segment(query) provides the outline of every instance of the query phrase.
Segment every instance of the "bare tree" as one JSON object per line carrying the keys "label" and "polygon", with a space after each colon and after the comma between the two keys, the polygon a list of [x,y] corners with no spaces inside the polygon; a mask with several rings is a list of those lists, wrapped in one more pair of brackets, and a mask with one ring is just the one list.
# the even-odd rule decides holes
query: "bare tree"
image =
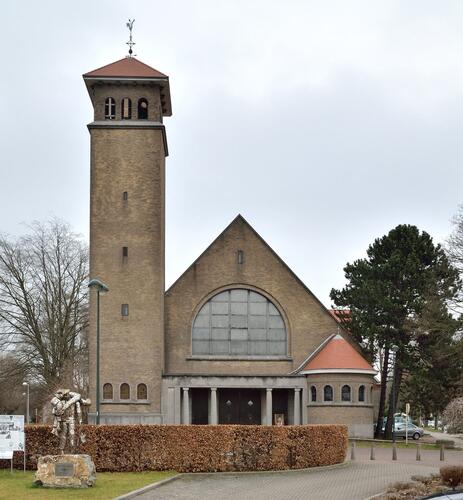
{"label": "bare tree", "polygon": [[59,383],[72,384],[76,369],[85,369],[82,361],[86,356],[86,329],[88,321],[88,295],[87,290],[88,268],[88,248],[77,235],[72,232],[68,224],[55,219],[45,223],[34,223],[30,228],[30,233],[15,240],[0,236],[0,350],[14,357],[18,366],[39,383],[43,383],[50,388]]}
{"label": "bare tree", "polygon": [[[450,260],[455,268],[459,271],[461,277],[463,278],[463,205],[461,205],[457,213],[452,220],[454,228],[447,241],[446,250]],[[460,294],[452,308],[461,313],[463,309],[463,296]]]}

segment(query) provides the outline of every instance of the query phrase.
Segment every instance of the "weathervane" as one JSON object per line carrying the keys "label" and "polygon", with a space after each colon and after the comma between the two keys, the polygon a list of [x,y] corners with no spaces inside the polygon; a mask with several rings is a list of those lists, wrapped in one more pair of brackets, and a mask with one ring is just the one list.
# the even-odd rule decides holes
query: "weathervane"
{"label": "weathervane", "polygon": [[136,43],[132,41],[132,34],[133,24],[135,21],[135,19],[131,20],[129,18],[129,20],[126,24],[126,25],[129,29],[130,35],[129,40],[127,43],[127,44],[129,47],[129,53],[128,57],[132,57],[133,50],[132,49],[132,48],[135,44]]}

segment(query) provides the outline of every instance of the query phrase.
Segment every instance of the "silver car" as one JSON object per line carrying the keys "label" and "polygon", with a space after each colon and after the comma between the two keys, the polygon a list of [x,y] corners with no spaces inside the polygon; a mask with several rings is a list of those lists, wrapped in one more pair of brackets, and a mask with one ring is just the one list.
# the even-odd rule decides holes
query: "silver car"
{"label": "silver car", "polygon": [[405,423],[400,422],[396,424],[394,433],[396,437],[401,437],[405,438],[407,433],[409,438],[412,438],[416,440],[420,439],[424,434],[424,430],[414,424],[410,423],[409,422],[407,430]]}

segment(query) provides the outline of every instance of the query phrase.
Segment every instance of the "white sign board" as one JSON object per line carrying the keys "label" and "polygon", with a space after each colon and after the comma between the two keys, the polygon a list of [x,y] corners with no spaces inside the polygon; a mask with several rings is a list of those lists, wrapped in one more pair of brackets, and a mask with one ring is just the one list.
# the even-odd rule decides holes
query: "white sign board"
{"label": "white sign board", "polygon": [[25,447],[24,420],[24,415],[0,415],[0,453],[18,451],[24,451]]}

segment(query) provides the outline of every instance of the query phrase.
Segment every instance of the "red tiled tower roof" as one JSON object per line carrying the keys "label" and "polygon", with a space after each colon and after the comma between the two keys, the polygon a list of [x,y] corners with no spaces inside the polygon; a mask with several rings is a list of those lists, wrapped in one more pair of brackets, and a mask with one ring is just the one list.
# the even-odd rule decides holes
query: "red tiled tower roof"
{"label": "red tiled tower roof", "polygon": [[315,351],[313,355],[309,357],[301,371],[324,370],[328,370],[332,371],[339,370],[373,371],[371,364],[345,340],[342,336],[338,334],[331,337]]}
{"label": "red tiled tower roof", "polygon": [[127,57],[84,74],[84,77],[123,78],[157,78],[168,79],[167,75],[164,74],[142,62],[133,57]]}

